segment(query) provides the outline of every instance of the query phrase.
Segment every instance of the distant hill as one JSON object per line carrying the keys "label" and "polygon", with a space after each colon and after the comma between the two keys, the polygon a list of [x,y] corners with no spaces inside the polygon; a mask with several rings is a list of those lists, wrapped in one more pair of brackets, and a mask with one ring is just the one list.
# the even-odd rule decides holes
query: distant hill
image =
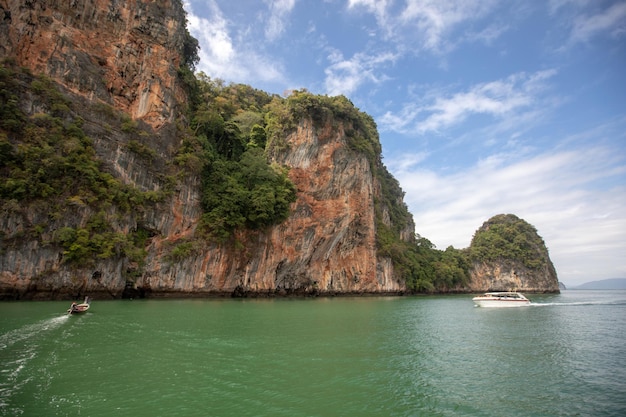
{"label": "distant hill", "polygon": [[575,287],[569,288],[572,289],[600,290],[619,289],[626,289],[626,278],[615,278],[611,279],[607,279],[589,282]]}

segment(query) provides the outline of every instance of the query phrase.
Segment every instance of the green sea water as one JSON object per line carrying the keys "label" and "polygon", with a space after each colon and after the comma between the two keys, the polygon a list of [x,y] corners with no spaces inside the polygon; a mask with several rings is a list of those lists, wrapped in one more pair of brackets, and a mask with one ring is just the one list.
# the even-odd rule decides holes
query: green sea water
{"label": "green sea water", "polygon": [[507,309],[475,308],[469,296],[395,297],[238,300],[224,299],[104,301],[94,300],[88,313],[69,317],[64,313],[70,303],[54,302],[0,302],[0,416],[626,416],[626,291],[566,291],[559,295],[531,296],[532,306]]}

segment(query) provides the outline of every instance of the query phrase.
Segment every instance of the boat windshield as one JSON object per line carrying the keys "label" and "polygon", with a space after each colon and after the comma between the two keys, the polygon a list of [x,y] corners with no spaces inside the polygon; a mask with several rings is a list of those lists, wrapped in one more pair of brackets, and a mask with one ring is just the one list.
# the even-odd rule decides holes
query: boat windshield
{"label": "boat windshield", "polygon": [[487,297],[500,298],[515,298],[519,299],[523,298],[521,294],[517,293],[487,293],[483,296]]}

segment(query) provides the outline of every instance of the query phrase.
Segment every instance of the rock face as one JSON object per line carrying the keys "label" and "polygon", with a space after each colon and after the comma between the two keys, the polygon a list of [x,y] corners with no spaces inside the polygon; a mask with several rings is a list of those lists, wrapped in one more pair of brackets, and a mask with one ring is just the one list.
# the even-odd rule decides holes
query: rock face
{"label": "rock face", "polygon": [[[395,277],[391,262],[376,256],[374,199],[378,190],[366,158],[347,149],[342,127],[326,130],[323,137],[318,136],[311,120],[304,119],[295,133],[286,138],[290,149],[283,154],[280,162],[291,167],[289,177],[300,191],[290,217],[283,223],[266,231],[241,233],[237,236],[243,247],[224,246],[205,248],[181,262],[174,264],[163,261],[162,246],[167,239],[154,239],[149,251],[145,273],[137,284],[140,288],[161,293],[178,291],[200,293],[267,293],[296,291],[314,293],[374,293],[402,291],[404,287],[401,280]],[[192,192],[184,204],[175,201],[171,207],[172,215],[177,212],[176,206],[185,207],[191,202],[197,203],[200,197]],[[179,230],[170,230],[170,236],[175,236]]]}
{"label": "rock face", "polygon": [[[140,229],[149,232],[141,265],[124,257],[97,258],[86,267],[63,263],[63,248],[49,242],[63,227],[84,227],[94,209],[78,202],[67,209],[72,215],[51,219],[45,207],[34,205],[25,211],[5,201],[2,229],[3,246],[0,251],[0,298],[65,298],[88,294],[96,297],[189,295],[225,294],[328,293],[391,293],[404,291],[404,282],[395,273],[390,259],[376,256],[375,202],[382,191],[365,156],[346,145],[346,121],[330,120],[319,126],[306,116],[285,140],[287,147],[274,161],[291,168],[289,176],[299,191],[297,200],[292,206],[292,215],[283,224],[260,231],[238,232],[234,243],[216,244],[192,239],[201,217],[199,176],[188,176],[178,180],[171,195],[140,212],[124,213],[111,206],[104,214],[115,223],[116,232],[127,233]],[[177,76],[186,35],[184,12],[180,1],[108,0],[63,1],[59,0],[0,0],[0,11],[4,17],[0,25],[0,57],[7,58],[37,74],[43,73],[56,82],[71,102],[71,111],[79,119],[105,169],[118,179],[141,190],[157,192],[165,187],[164,174],[181,141],[173,122],[185,97]],[[117,128],[115,115],[102,110],[98,103],[107,103],[111,108],[131,115],[145,134],[140,135]],[[46,109],[26,87],[30,81],[25,79],[19,106],[29,117]],[[153,148],[149,164],[128,148],[130,140]],[[190,241],[192,249],[172,257],[173,248]],[[400,233],[409,240],[415,233],[412,222]],[[388,207],[380,206],[384,222],[389,223]],[[28,234],[39,227],[40,237]]]}
{"label": "rock face", "polygon": [[554,292],[559,293],[559,284],[556,271],[550,259],[546,245],[533,226],[511,214],[502,214],[493,217],[483,224],[475,234],[469,249],[473,261],[470,273],[470,280],[469,289],[475,292],[492,291]]}
{"label": "rock face", "polygon": [[176,0],[147,1],[135,0],[121,1],[113,0],[1,0],[0,7],[3,19],[0,23],[0,56],[14,58],[19,65],[29,68],[36,74],[44,74],[64,85],[73,92],[103,101],[157,127],[173,120],[176,105],[184,96],[177,79],[177,71],[181,63],[181,55],[186,37],[185,18],[180,2]]}

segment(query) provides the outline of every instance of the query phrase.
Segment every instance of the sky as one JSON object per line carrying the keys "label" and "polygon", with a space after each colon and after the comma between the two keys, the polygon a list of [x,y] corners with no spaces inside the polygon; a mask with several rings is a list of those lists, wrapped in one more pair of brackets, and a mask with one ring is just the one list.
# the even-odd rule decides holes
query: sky
{"label": "sky", "polygon": [[383,150],[383,163],[401,185],[418,234],[430,240],[439,249],[468,247],[476,230],[495,214],[512,213],[532,224],[545,241],[561,282],[570,287],[594,280],[626,277],[626,1],[576,0],[185,0],[189,31],[200,43],[198,70],[212,78],[249,85],[260,90],[281,95],[296,88],[323,95],[344,95],[376,121]]}

